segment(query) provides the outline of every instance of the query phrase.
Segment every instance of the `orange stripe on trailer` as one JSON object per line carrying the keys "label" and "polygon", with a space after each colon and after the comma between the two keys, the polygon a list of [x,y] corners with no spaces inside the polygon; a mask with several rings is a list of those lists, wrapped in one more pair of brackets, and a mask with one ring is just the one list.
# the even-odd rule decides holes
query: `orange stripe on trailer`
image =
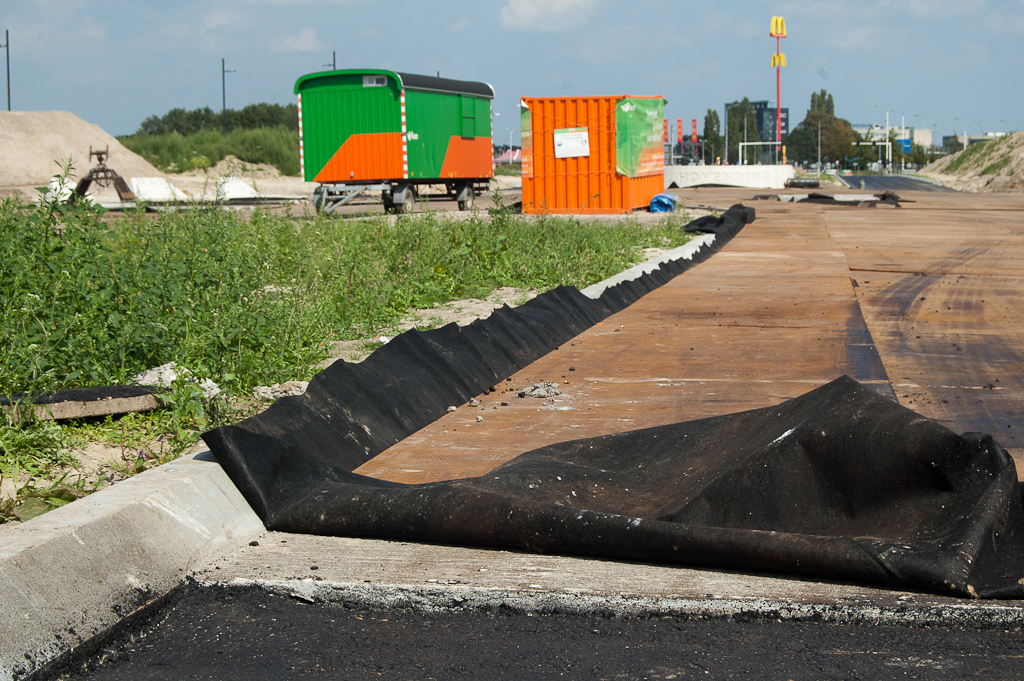
{"label": "orange stripe on trailer", "polygon": [[480,178],[493,176],[492,141],[490,137],[467,138],[456,136],[452,136],[449,141],[440,174],[441,178]]}
{"label": "orange stripe on trailer", "polygon": [[354,134],[348,138],[314,178],[315,182],[339,182],[394,179],[404,177],[403,162],[403,137],[401,133],[374,133]]}

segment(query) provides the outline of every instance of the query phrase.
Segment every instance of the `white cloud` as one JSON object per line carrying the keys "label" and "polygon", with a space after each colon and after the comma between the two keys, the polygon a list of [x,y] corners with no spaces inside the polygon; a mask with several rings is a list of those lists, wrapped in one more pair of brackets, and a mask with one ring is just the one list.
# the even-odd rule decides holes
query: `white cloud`
{"label": "white cloud", "polygon": [[872,43],[874,38],[878,35],[879,31],[878,27],[872,26],[859,26],[851,29],[841,38],[836,43],[837,47],[847,49],[854,49],[867,47]]}
{"label": "white cloud", "polygon": [[206,14],[203,18],[203,29],[210,30],[229,25],[235,22],[236,16],[234,13],[223,11]]}
{"label": "white cloud", "polygon": [[307,27],[301,30],[296,34],[280,37],[274,40],[271,49],[276,52],[312,52],[327,49],[317,40],[315,28]]}
{"label": "white cloud", "polygon": [[463,18],[453,23],[449,27],[450,32],[460,32],[464,30],[469,27],[469,19]]}
{"label": "white cloud", "polygon": [[506,0],[506,4],[500,9],[500,20],[503,26],[514,29],[527,29],[547,31],[558,31],[586,24],[597,3],[597,0]]}

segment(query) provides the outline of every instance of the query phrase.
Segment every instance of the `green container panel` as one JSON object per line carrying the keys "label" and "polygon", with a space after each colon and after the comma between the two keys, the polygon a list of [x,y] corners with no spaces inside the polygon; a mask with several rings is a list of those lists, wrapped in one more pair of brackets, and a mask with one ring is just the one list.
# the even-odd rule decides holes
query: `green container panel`
{"label": "green container panel", "polygon": [[[402,133],[400,86],[394,74],[384,71],[361,71],[356,73],[311,74],[300,79],[296,85],[296,92],[301,95],[302,131],[301,139],[305,181],[313,181],[317,174],[351,135],[369,133]],[[365,87],[363,75],[378,75],[387,78],[385,86]]]}
{"label": "green container panel", "polygon": [[491,113],[489,100],[470,95],[406,89],[407,131],[412,134],[407,142],[410,176],[416,178],[439,178],[452,136],[469,138],[491,137]]}
{"label": "green container panel", "polygon": [[[383,70],[347,70],[309,74],[296,81],[295,92],[300,96],[301,118],[301,140],[304,180],[313,181],[351,136],[359,134],[407,133],[404,142],[407,148],[407,159],[392,158],[390,163],[380,161],[368,162],[364,169],[407,164],[406,170],[410,179],[422,179],[464,176],[489,176],[491,121],[490,97],[472,93],[485,93],[491,90],[486,84],[410,75]],[[401,94],[403,85],[405,89],[406,126],[403,131]],[[381,85],[367,85],[366,77],[382,77]],[[462,87],[468,85],[469,93],[454,91]],[[378,177],[382,180],[401,178],[401,173],[394,177]],[[402,78],[414,81],[415,85],[403,83]],[[393,149],[385,141],[380,148]]]}

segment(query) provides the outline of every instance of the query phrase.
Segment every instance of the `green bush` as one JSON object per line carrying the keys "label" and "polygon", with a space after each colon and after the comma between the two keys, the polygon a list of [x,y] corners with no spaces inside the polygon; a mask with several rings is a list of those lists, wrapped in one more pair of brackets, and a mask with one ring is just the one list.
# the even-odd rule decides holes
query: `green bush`
{"label": "green bush", "polygon": [[124,146],[143,157],[161,170],[168,172],[183,172],[197,168],[202,169],[216,164],[230,154],[248,163],[262,163],[274,165],[283,175],[298,176],[300,169],[297,131],[282,127],[275,128],[240,129],[230,130],[226,136],[218,130],[203,130],[186,136],[176,132],[161,134],[137,134],[118,138]]}

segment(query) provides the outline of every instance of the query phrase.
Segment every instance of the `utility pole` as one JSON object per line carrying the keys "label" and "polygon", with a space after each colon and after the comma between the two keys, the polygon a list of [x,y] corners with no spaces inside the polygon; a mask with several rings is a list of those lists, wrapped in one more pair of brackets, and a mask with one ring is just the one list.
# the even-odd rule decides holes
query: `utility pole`
{"label": "utility pole", "polygon": [[222,57],[222,131],[226,136],[226,73],[236,71],[233,69],[228,71],[225,67],[225,59]]}
{"label": "utility pole", "polygon": [[10,77],[10,68],[9,45],[9,30],[5,28],[5,42],[3,46],[6,51],[6,73],[7,95],[7,110],[11,112],[11,100]]}

